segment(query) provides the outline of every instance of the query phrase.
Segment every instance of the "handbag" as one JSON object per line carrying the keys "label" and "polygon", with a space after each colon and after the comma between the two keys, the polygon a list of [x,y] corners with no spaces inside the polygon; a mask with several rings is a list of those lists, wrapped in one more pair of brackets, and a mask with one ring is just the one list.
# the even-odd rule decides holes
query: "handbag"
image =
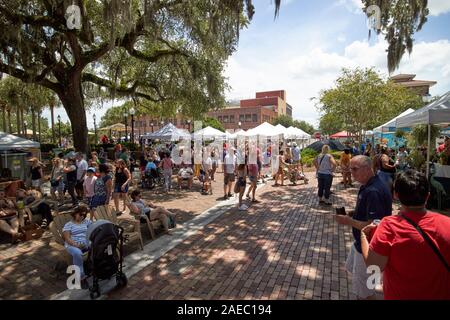
{"label": "handbag", "polygon": [[416,229],[431,248],[445,267],[448,272],[450,272],[450,267],[443,256],[442,255],[439,250],[427,234],[413,221],[409,218],[402,214],[400,214],[404,219]]}
{"label": "handbag", "polygon": [[[319,170],[322,162],[325,157],[325,154],[324,154],[321,159],[319,163],[318,169],[316,170]],[[318,171],[316,171],[316,178],[318,178]]]}

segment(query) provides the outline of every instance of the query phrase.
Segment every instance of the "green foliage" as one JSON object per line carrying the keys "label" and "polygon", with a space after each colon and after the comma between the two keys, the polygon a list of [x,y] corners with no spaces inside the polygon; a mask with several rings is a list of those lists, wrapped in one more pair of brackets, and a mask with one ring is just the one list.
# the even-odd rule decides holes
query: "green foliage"
{"label": "green foliage", "polygon": [[[428,126],[426,125],[416,125],[412,130],[410,134],[413,139],[413,146],[417,147],[420,146],[426,146],[428,143]],[[437,126],[431,125],[430,128],[430,140],[432,144],[433,144],[435,140],[439,137],[440,133],[440,128]]]}
{"label": "green foliage", "polygon": [[298,128],[304,131],[309,134],[313,134],[315,130],[314,130],[313,126],[306,122],[302,120],[294,120],[290,117],[286,115],[279,115],[272,121],[272,125],[276,126],[276,125],[280,124],[287,128],[291,126],[294,127]]}
{"label": "green foliage", "polygon": [[375,31],[379,34],[383,33],[388,44],[387,55],[389,73],[393,71],[398,67],[402,57],[406,51],[411,54],[413,46],[413,35],[420,30],[426,22],[429,11],[427,7],[427,0],[362,0],[365,10],[370,6],[374,4],[378,5],[381,11],[381,29]]}
{"label": "green foliage", "polygon": [[202,124],[202,128],[204,128],[208,126],[212,127],[223,132],[225,132],[225,129],[221,122],[216,119],[216,118],[207,117],[203,120]]}
{"label": "green foliage", "polygon": [[51,152],[54,148],[58,148],[58,145],[57,144],[47,143],[41,143],[40,146],[41,152]]}
{"label": "green foliage", "polygon": [[321,128],[325,134],[329,134],[344,130],[354,134],[359,138],[359,136],[362,130],[370,130],[383,123],[409,108],[416,109],[423,105],[419,96],[407,89],[388,80],[384,80],[373,68],[367,69],[357,68],[353,70],[343,68],[341,76],[337,79],[335,88],[324,90],[320,93],[319,99],[318,108],[322,115],[320,122]]}
{"label": "green foliage", "polygon": [[129,151],[135,151],[139,150],[139,145],[135,143],[131,142],[125,142],[121,143],[122,147],[126,147]]}
{"label": "green foliage", "polygon": [[314,159],[320,154],[313,149],[309,148],[306,148],[301,151],[301,157],[303,164],[307,166],[307,167],[311,167],[313,165]]}

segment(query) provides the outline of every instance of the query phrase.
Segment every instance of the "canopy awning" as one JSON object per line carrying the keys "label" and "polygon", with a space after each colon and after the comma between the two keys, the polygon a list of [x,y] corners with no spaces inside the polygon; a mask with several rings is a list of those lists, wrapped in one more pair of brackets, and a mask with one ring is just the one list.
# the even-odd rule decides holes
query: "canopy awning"
{"label": "canopy awning", "polygon": [[342,131],[337,133],[336,133],[330,136],[330,138],[344,138],[350,137],[354,136],[350,133],[346,131]]}
{"label": "canopy awning", "polygon": [[212,127],[208,126],[193,133],[192,135],[194,138],[211,139],[221,138],[224,139],[227,137],[227,134],[219,130]]}
{"label": "canopy awning", "polygon": [[284,137],[288,139],[308,139],[312,137],[310,135],[299,128],[293,127],[291,126],[286,129],[287,132]]}
{"label": "canopy awning", "polygon": [[0,150],[21,149],[40,148],[40,143],[26,139],[10,134],[4,132],[0,132]]}
{"label": "canopy awning", "polygon": [[396,127],[398,128],[411,127],[415,125],[425,124],[429,125],[446,123],[450,123],[450,91],[443,95],[437,100],[405,116],[396,119]]}
{"label": "canopy awning", "polygon": [[150,139],[169,140],[173,141],[174,140],[178,140],[182,138],[189,138],[191,137],[190,133],[186,130],[184,129],[180,129],[176,127],[171,123],[167,124],[167,125],[153,133],[145,135],[142,136],[143,139]]}
{"label": "canopy awning", "polygon": [[409,108],[396,117],[390,120],[382,125],[378,127],[373,129],[374,132],[394,132],[396,129],[396,120],[398,119],[414,112],[414,109]]}

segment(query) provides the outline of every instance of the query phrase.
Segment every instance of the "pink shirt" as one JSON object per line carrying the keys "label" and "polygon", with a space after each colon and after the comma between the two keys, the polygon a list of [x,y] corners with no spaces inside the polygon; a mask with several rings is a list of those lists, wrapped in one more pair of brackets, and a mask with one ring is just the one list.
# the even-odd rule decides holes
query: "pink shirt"
{"label": "pink shirt", "polygon": [[85,189],[86,193],[85,196],[88,197],[93,197],[94,195],[94,188],[95,182],[97,179],[96,175],[91,177],[87,176],[84,181],[83,185]]}
{"label": "pink shirt", "polygon": [[169,158],[164,158],[162,161],[163,170],[164,169],[172,169],[173,163],[173,161]]}

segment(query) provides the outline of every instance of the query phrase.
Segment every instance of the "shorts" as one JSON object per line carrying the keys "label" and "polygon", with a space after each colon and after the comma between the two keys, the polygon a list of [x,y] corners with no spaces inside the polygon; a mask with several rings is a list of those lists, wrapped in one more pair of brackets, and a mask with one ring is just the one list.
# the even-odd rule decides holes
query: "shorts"
{"label": "shorts", "polygon": [[352,291],[357,297],[361,299],[365,299],[370,296],[375,295],[375,289],[368,289],[367,282],[370,275],[367,271],[367,267],[364,260],[362,254],[357,251],[353,244],[346,262],[346,270],[352,274]]}
{"label": "shorts", "polygon": [[228,183],[233,182],[235,181],[235,177],[234,173],[225,173],[224,176],[224,185],[228,185]]}
{"label": "shorts", "polygon": [[84,180],[77,180],[75,187],[76,190],[84,190],[83,184]]}
{"label": "shorts", "polygon": [[32,187],[36,188],[40,188],[41,184],[41,180],[39,179],[35,180],[32,180],[31,183]]}
{"label": "shorts", "polygon": [[244,187],[245,189],[246,185],[246,181],[245,178],[239,177],[237,183],[237,185],[240,187]]}
{"label": "shorts", "polygon": [[95,209],[96,207],[105,205],[106,203],[106,195],[101,195],[103,196],[98,195],[94,195],[91,199],[89,204],[89,208],[91,209]]}
{"label": "shorts", "polygon": [[58,185],[56,186],[51,186],[51,192],[55,192],[58,191],[58,193],[63,193],[64,191],[65,185],[63,181],[61,180],[60,180]]}
{"label": "shorts", "polygon": [[249,176],[249,180],[251,183],[256,182],[257,182],[257,176]]}
{"label": "shorts", "polygon": [[124,194],[128,193],[128,189],[129,187],[128,183],[125,187],[125,189],[123,192],[121,188],[123,184],[115,184],[113,193],[120,193]]}
{"label": "shorts", "polygon": [[262,163],[259,161],[257,161],[258,171],[259,173],[261,171],[262,167]]}

